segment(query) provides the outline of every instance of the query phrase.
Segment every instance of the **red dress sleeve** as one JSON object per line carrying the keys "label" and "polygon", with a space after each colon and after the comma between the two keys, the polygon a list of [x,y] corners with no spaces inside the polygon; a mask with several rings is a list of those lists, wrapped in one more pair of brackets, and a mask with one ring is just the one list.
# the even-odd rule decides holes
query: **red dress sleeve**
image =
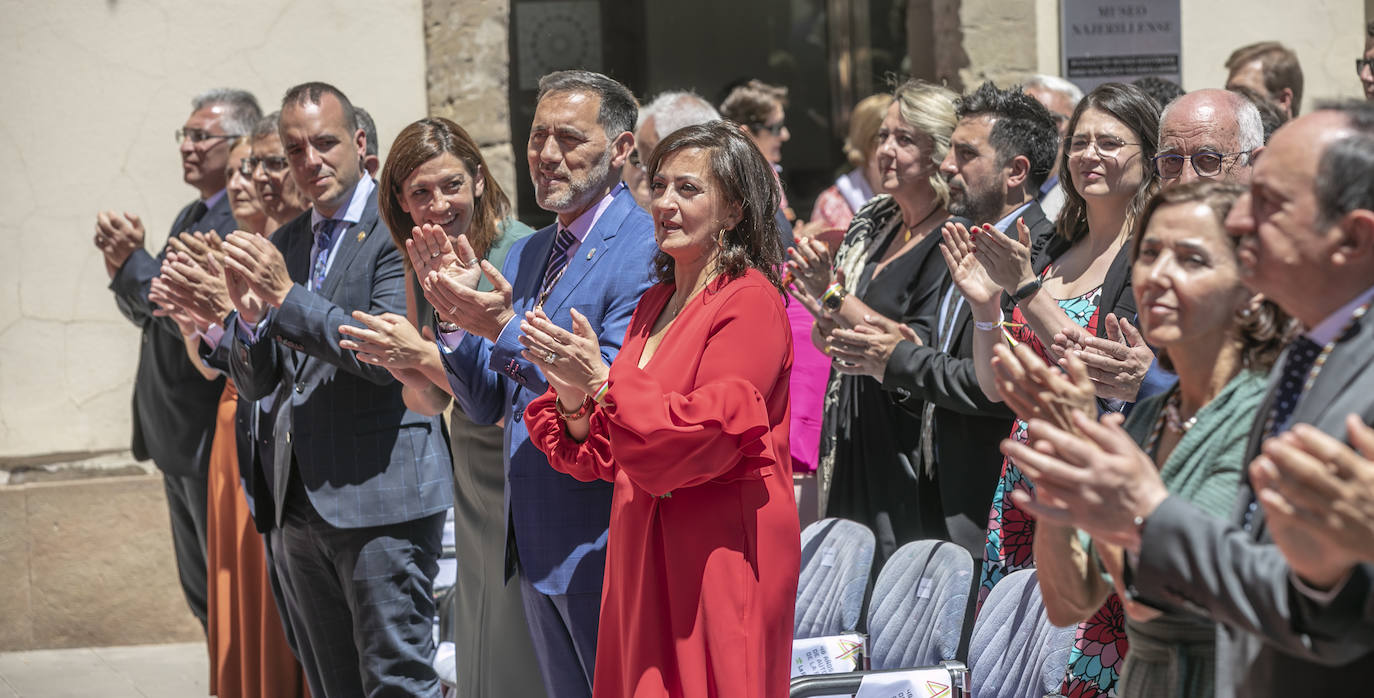
{"label": "red dress sleeve", "polygon": [[[716,479],[753,479],[762,477],[761,470],[781,461],[771,435],[777,422],[785,423],[787,414],[770,415],[770,396],[785,390],[791,355],[790,331],[778,292],[759,275],[747,283],[732,283],[692,321],[706,323],[704,346],[688,360],[675,357],[671,368],[659,364],[669,341],[676,341],[671,332],[646,370],[636,367],[637,357],[626,356],[611,366],[609,386],[602,405],[592,414],[589,437],[580,445],[570,439],[558,419],[550,393],[529,404],[527,422],[534,443],[548,454],[553,467],[580,479],[613,479],[618,468],[638,487],[656,496]],[[656,373],[680,375],[683,370],[693,377],[685,391],[665,387]]]}

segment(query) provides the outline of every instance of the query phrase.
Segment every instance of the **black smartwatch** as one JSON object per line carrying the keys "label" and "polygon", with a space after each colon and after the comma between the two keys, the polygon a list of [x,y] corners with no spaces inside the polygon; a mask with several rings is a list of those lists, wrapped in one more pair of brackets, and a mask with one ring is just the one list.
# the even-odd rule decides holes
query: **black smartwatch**
{"label": "black smartwatch", "polygon": [[1017,289],[1012,296],[1014,301],[1018,304],[1029,298],[1041,289],[1041,283],[1039,279],[1034,279]]}

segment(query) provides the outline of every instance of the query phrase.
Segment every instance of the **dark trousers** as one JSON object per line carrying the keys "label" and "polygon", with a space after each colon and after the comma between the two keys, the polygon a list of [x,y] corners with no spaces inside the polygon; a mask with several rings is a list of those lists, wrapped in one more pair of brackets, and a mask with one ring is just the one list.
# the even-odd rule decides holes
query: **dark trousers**
{"label": "dark trousers", "polygon": [[436,609],[432,594],[445,516],[443,512],[414,521],[359,529],[337,529],[320,518],[296,478],[292,478],[282,525],[268,533],[272,560],[285,604],[283,612],[313,695],[331,698],[398,696],[440,696],[440,686],[431,662],[434,654],[433,625]]}
{"label": "dark trousers", "polygon": [[529,582],[522,571],[519,577],[526,618],[548,698],[591,698],[600,607],[600,592],[560,595],[547,595],[540,592]]}
{"label": "dark trousers", "polygon": [[207,587],[207,518],[208,478],[204,475],[178,475],[163,473],[164,485],[169,513],[176,562],[181,586],[190,609],[204,629],[207,623],[208,592]]}

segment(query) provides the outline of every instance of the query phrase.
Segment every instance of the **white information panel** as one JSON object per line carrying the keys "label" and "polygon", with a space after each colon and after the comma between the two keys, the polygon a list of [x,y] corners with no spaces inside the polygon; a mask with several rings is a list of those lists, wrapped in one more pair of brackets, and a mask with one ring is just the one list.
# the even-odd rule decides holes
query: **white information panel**
{"label": "white information panel", "polygon": [[1180,0],[1060,0],[1062,75],[1086,92],[1102,83],[1112,81],[1129,83],[1144,76],[1155,76],[1181,84],[1181,60]]}

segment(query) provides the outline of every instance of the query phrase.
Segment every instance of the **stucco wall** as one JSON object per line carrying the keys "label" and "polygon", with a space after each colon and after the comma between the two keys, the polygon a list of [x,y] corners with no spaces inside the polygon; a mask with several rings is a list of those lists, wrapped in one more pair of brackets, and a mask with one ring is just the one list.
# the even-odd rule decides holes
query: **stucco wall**
{"label": "stucco wall", "polygon": [[[1363,5],[1349,0],[1305,0],[1299,3],[1275,0],[1180,0],[1183,86],[1187,90],[1222,86],[1227,76],[1223,63],[1235,48],[1261,40],[1279,40],[1296,51],[1304,72],[1304,111],[1309,110],[1317,100],[1331,98],[1358,98],[1363,95],[1352,62],[1362,54],[1368,0]],[[1036,7],[1037,29],[1037,61],[1041,72],[1059,74],[1058,0],[1033,0]]]}
{"label": "stucco wall", "polygon": [[177,2],[172,0],[111,0],[80,2],[0,1],[0,212],[0,244],[4,272],[0,274],[0,457],[129,447],[129,406],[139,333],[114,307],[100,255],[91,244],[96,212],[111,208],[141,213],[148,227],[148,249],[160,249],[176,211],[196,195],[182,180],[174,134],[190,113],[189,99],[204,88],[230,86],[254,91],[266,111],[275,110],[286,87],[315,78],[336,84],[375,116],[384,150],[398,129],[426,113],[425,48],[420,0],[260,0],[232,3]]}

